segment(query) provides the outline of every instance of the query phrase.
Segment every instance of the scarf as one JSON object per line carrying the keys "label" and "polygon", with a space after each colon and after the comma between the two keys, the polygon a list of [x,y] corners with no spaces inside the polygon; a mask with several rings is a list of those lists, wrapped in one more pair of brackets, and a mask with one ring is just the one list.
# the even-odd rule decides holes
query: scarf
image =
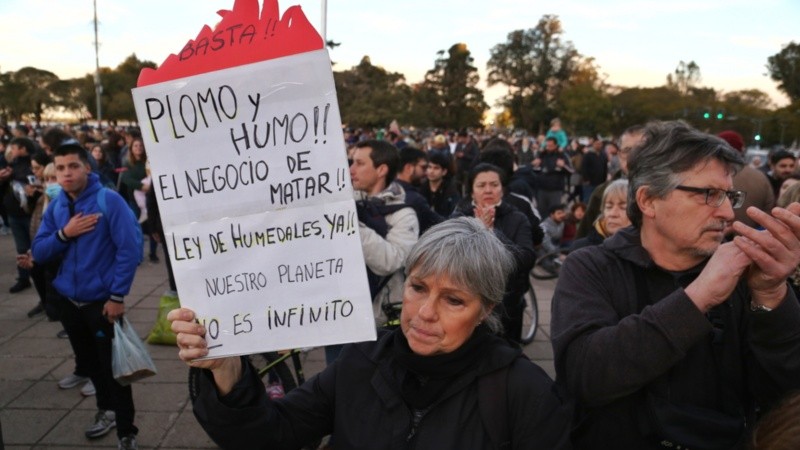
{"label": "scarf", "polygon": [[395,359],[400,366],[406,370],[401,381],[401,396],[408,405],[415,409],[426,409],[437,400],[444,391],[456,378],[477,365],[477,362],[485,356],[484,345],[490,341],[490,333],[485,325],[480,325],[474,331],[470,337],[457,349],[452,352],[430,356],[423,356],[415,354],[409,346],[405,336],[400,329],[395,332],[393,350]]}

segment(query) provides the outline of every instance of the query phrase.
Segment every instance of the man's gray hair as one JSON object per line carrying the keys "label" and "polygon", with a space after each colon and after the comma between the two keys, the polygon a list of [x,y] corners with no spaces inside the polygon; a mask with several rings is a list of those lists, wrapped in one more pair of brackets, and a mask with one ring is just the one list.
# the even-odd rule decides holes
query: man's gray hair
{"label": "man's gray hair", "polygon": [[636,192],[640,187],[647,186],[647,196],[664,198],[682,182],[680,174],[690,170],[698,164],[707,163],[713,160],[717,160],[726,166],[727,170],[733,175],[745,164],[741,155],[722,139],[712,135],[698,131],[682,121],[659,122],[655,121],[647,124],[643,131],[643,142],[632,151],[628,164],[629,170],[629,178],[627,209],[629,219],[639,229],[642,223],[642,213],[636,201]]}
{"label": "man's gray hair", "polygon": [[[419,277],[446,275],[455,284],[479,296],[485,313],[501,303],[506,289],[506,283],[515,265],[512,254],[492,231],[486,228],[477,218],[461,217],[443,222],[431,228],[423,234],[411,250],[406,260],[405,273],[407,278],[411,271],[416,271],[415,275]],[[485,319],[487,326],[495,333],[502,331],[502,326],[495,308]]]}

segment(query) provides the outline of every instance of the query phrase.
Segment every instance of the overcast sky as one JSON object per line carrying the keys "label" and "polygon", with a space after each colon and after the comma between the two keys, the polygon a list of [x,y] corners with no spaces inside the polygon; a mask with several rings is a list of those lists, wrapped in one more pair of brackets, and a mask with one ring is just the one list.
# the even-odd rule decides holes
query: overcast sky
{"label": "overcast sky", "polygon": [[[783,44],[800,40],[800,1],[794,0],[551,0],[547,1],[495,0],[484,2],[457,0],[406,0],[391,2],[368,0],[341,0],[328,3],[327,37],[342,44],[330,53],[338,71],[356,65],[364,55],[369,55],[373,64],[405,74],[407,82],[418,82],[433,64],[438,50],[445,50],[458,41],[467,44],[484,79],[489,52],[494,45],[505,42],[509,31],[534,27],[543,14],[559,15],[565,35],[583,55],[594,57],[610,83],[625,86],[660,86],[681,60],[693,60],[701,67],[701,84],[725,91],[754,88],[766,91],[779,106],[789,102],[765,73],[766,58],[780,51]],[[93,0],[1,0],[0,7],[4,45],[0,46],[0,72],[30,66],[52,71],[62,78],[81,76],[94,71]],[[190,38],[194,38],[204,23],[212,26],[218,21],[217,10],[232,8],[234,0],[96,0],[99,20],[100,66],[114,67],[131,54],[160,64],[170,53],[177,53]],[[298,3],[321,33],[321,0],[282,2],[281,10]],[[501,87],[486,92],[490,104],[505,91]]]}

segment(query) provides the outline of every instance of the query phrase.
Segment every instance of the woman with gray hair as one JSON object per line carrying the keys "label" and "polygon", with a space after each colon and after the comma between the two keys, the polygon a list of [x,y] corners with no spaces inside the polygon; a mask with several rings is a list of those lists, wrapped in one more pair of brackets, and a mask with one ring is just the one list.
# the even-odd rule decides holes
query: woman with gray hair
{"label": "woman with gray hair", "polygon": [[168,316],[178,334],[179,356],[192,367],[190,381],[195,415],[214,441],[224,448],[266,448],[297,449],[328,434],[335,434],[337,448],[367,448],[552,449],[569,448],[568,436],[571,414],[555,390],[551,379],[537,366],[521,355],[521,350],[493,334],[499,322],[493,311],[503,298],[506,280],[513,266],[513,257],[500,240],[476,218],[457,218],[434,226],[418,240],[407,258],[400,329],[381,332],[377,341],[347,345],[334,363],[283,398],[270,400],[248,359],[240,357],[195,361],[208,354],[204,327],[194,322],[194,312],[185,308],[172,311]]}
{"label": "woman with gray hair", "polygon": [[585,237],[575,240],[570,248],[570,252],[580,248],[599,245],[607,238],[611,236],[621,229],[631,225],[631,222],[627,215],[628,179],[618,179],[609,184],[604,191],[601,202],[601,212],[594,224]]}

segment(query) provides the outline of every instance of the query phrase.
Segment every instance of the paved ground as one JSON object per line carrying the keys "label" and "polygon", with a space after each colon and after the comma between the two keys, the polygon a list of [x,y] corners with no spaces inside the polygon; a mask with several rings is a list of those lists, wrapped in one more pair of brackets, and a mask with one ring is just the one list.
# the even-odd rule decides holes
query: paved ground
{"label": "paved ground", "polygon": [[[12,295],[7,290],[15,281],[15,254],[12,236],[0,236],[0,421],[6,449],[41,449],[48,448],[69,449],[116,448],[117,440],[113,432],[101,439],[88,441],[82,431],[92,421],[96,407],[94,397],[83,398],[77,389],[59,390],[55,382],[73,371],[73,357],[68,341],[55,336],[61,328],[59,323],[48,322],[44,315],[29,320],[25,313],[38,302],[34,288]],[[216,447],[197,424],[191,411],[186,384],[188,369],[178,358],[175,347],[148,346],[158,369],[157,375],[135,384],[133,390],[140,449],[199,449]],[[167,288],[166,273],[163,263],[153,264],[145,262],[138,270],[131,294],[126,300],[129,317],[141,337],[146,336],[155,320],[160,296]],[[535,341],[526,347],[525,352],[554,377],[552,350],[549,341],[550,300],[554,283],[540,280],[537,284],[540,312],[539,321],[542,325]],[[325,357],[320,349],[304,354],[304,367],[308,376],[322,369]]]}

